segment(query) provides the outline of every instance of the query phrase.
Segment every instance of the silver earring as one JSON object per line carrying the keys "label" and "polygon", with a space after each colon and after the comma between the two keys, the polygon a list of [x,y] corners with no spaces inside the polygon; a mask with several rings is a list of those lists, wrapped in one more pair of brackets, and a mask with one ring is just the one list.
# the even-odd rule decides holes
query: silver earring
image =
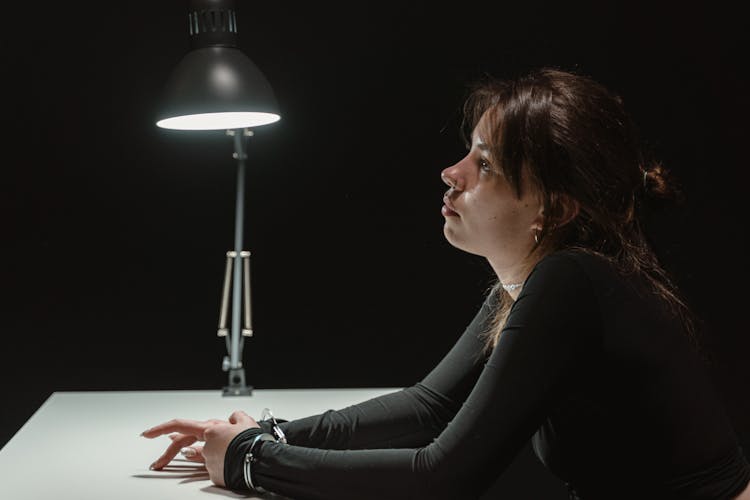
{"label": "silver earring", "polygon": [[536,244],[540,243],[539,242],[539,230],[535,230],[534,235],[534,239]]}

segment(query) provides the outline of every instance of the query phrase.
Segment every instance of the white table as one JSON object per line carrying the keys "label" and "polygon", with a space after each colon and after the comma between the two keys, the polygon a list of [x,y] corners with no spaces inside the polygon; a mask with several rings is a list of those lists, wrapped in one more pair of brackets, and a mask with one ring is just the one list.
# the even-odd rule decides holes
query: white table
{"label": "white table", "polygon": [[220,391],[119,391],[54,392],[0,451],[0,500],[98,500],[215,499],[217,495],[232,498],[261,498],[249,495],[243,496],[213,485],[202,465],[177,458],[171,464],[170,471],[151,471],[148,467],[170,444],[167,435],[150,440],[139,436],[143,430],[176,417],[202,420],[213,418],[227,419],[234,410],[243,410],[254,418],[260,419],[262,408],[269,407],[276,417],[291,420],[321,413],[329,409],[339,409],[402,388],[369,388],[365,389],[304,389],[254,390],[252,396],[223,397]]}

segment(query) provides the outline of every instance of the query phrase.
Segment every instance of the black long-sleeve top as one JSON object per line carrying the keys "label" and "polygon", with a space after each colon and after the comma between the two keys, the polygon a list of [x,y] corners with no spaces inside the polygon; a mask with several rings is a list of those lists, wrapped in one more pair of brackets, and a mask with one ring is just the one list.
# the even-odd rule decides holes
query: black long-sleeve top
{"label": "black long-sleeve top", "polygon": [[[491,321],[496,298],[491,294],[451,350],[424,379],[409,387],[358,404],[281,424],[289,445],[264,440],[255,449],[258,462],[252,466],[254,482],[272,492],[296,499],[468,499],[481,497],[530,439],[537,457],[580,498],[732,499],[750,482],[750,468],[705,368],[678,321],[665,310],[663,303],[650,294],[641,278],[621,276],[604,258],[566,249],[546,256],[533,268],[509,313],[499,341],[489,356],[482,354],[483,342],[477,337]],[[251,436],[271,429],[263,422],[260,429],[246,430],[231,443],[225,459],[225,479],[229,487],[242,487],[241,464]]]}

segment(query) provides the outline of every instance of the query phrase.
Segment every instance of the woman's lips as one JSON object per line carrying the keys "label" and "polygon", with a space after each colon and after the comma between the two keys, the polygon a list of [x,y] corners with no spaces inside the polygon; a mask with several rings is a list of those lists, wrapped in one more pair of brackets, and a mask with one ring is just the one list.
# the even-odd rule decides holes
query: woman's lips
{"label": "woman's lips", "polygon": [[446,205],[443,205],[441,211],[442,215],[446,217],[454,216],[456,217],[460,217],[458,213],[457,213],[451,209]]}
{"label": "woman's lips", "polygon": [[450,216],[461,217],[455,210],[449,196],[445,194],[442,200],[444,204],[440,212],[446,217]]}

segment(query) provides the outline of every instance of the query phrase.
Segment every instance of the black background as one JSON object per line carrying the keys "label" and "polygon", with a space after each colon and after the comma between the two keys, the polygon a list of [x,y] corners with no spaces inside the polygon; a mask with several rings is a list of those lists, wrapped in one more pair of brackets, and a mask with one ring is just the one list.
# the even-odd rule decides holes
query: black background
{"label": "black background", "polygon": [[[705,333],[716,360],[710,371],[745,447],[750,447],[750,407],[743,391],[748,382],[745,272],[747,100],[748,77],[741,72],[748,41],[742,17],[720,2],[693,4],[452,2],[441,7],[431,2],[284,3],[239,1],[238,16],[241,48],[268,76],[281,107],[282,121],[256,130],[249,147],[244,248],[252,252],[254,337],[244,345],[248,383],[256,388],[401,387],[418,382],[451,347],[480,305],[492,271],[482,258],[451,248],[442,235],[440,171],[463,156],[456,122],[466,84],[485,74],[503,77],[544,65],[586,73],[619,93],[641,129],[646,146],[678,177],[688,195],[688,205],[651,214],[647,229],[658,254],[705,323]],[[188,49],[186,3],[174,2],[61,2],[11,8],[6,17],[3,78],[5,90],[2,183],[2,363],[3,403],[0,445],[4,445],[53,391],[86,390],[220,389],[227,382],[220,363],[226,348],[216,333],[226,251],[233,247],[236,174],[232,140],[221,132],[184,132],[159,129],[153,124],[167,75]],[[564,498],[563,489],[525,449],[494,490],[518,498]]]}

